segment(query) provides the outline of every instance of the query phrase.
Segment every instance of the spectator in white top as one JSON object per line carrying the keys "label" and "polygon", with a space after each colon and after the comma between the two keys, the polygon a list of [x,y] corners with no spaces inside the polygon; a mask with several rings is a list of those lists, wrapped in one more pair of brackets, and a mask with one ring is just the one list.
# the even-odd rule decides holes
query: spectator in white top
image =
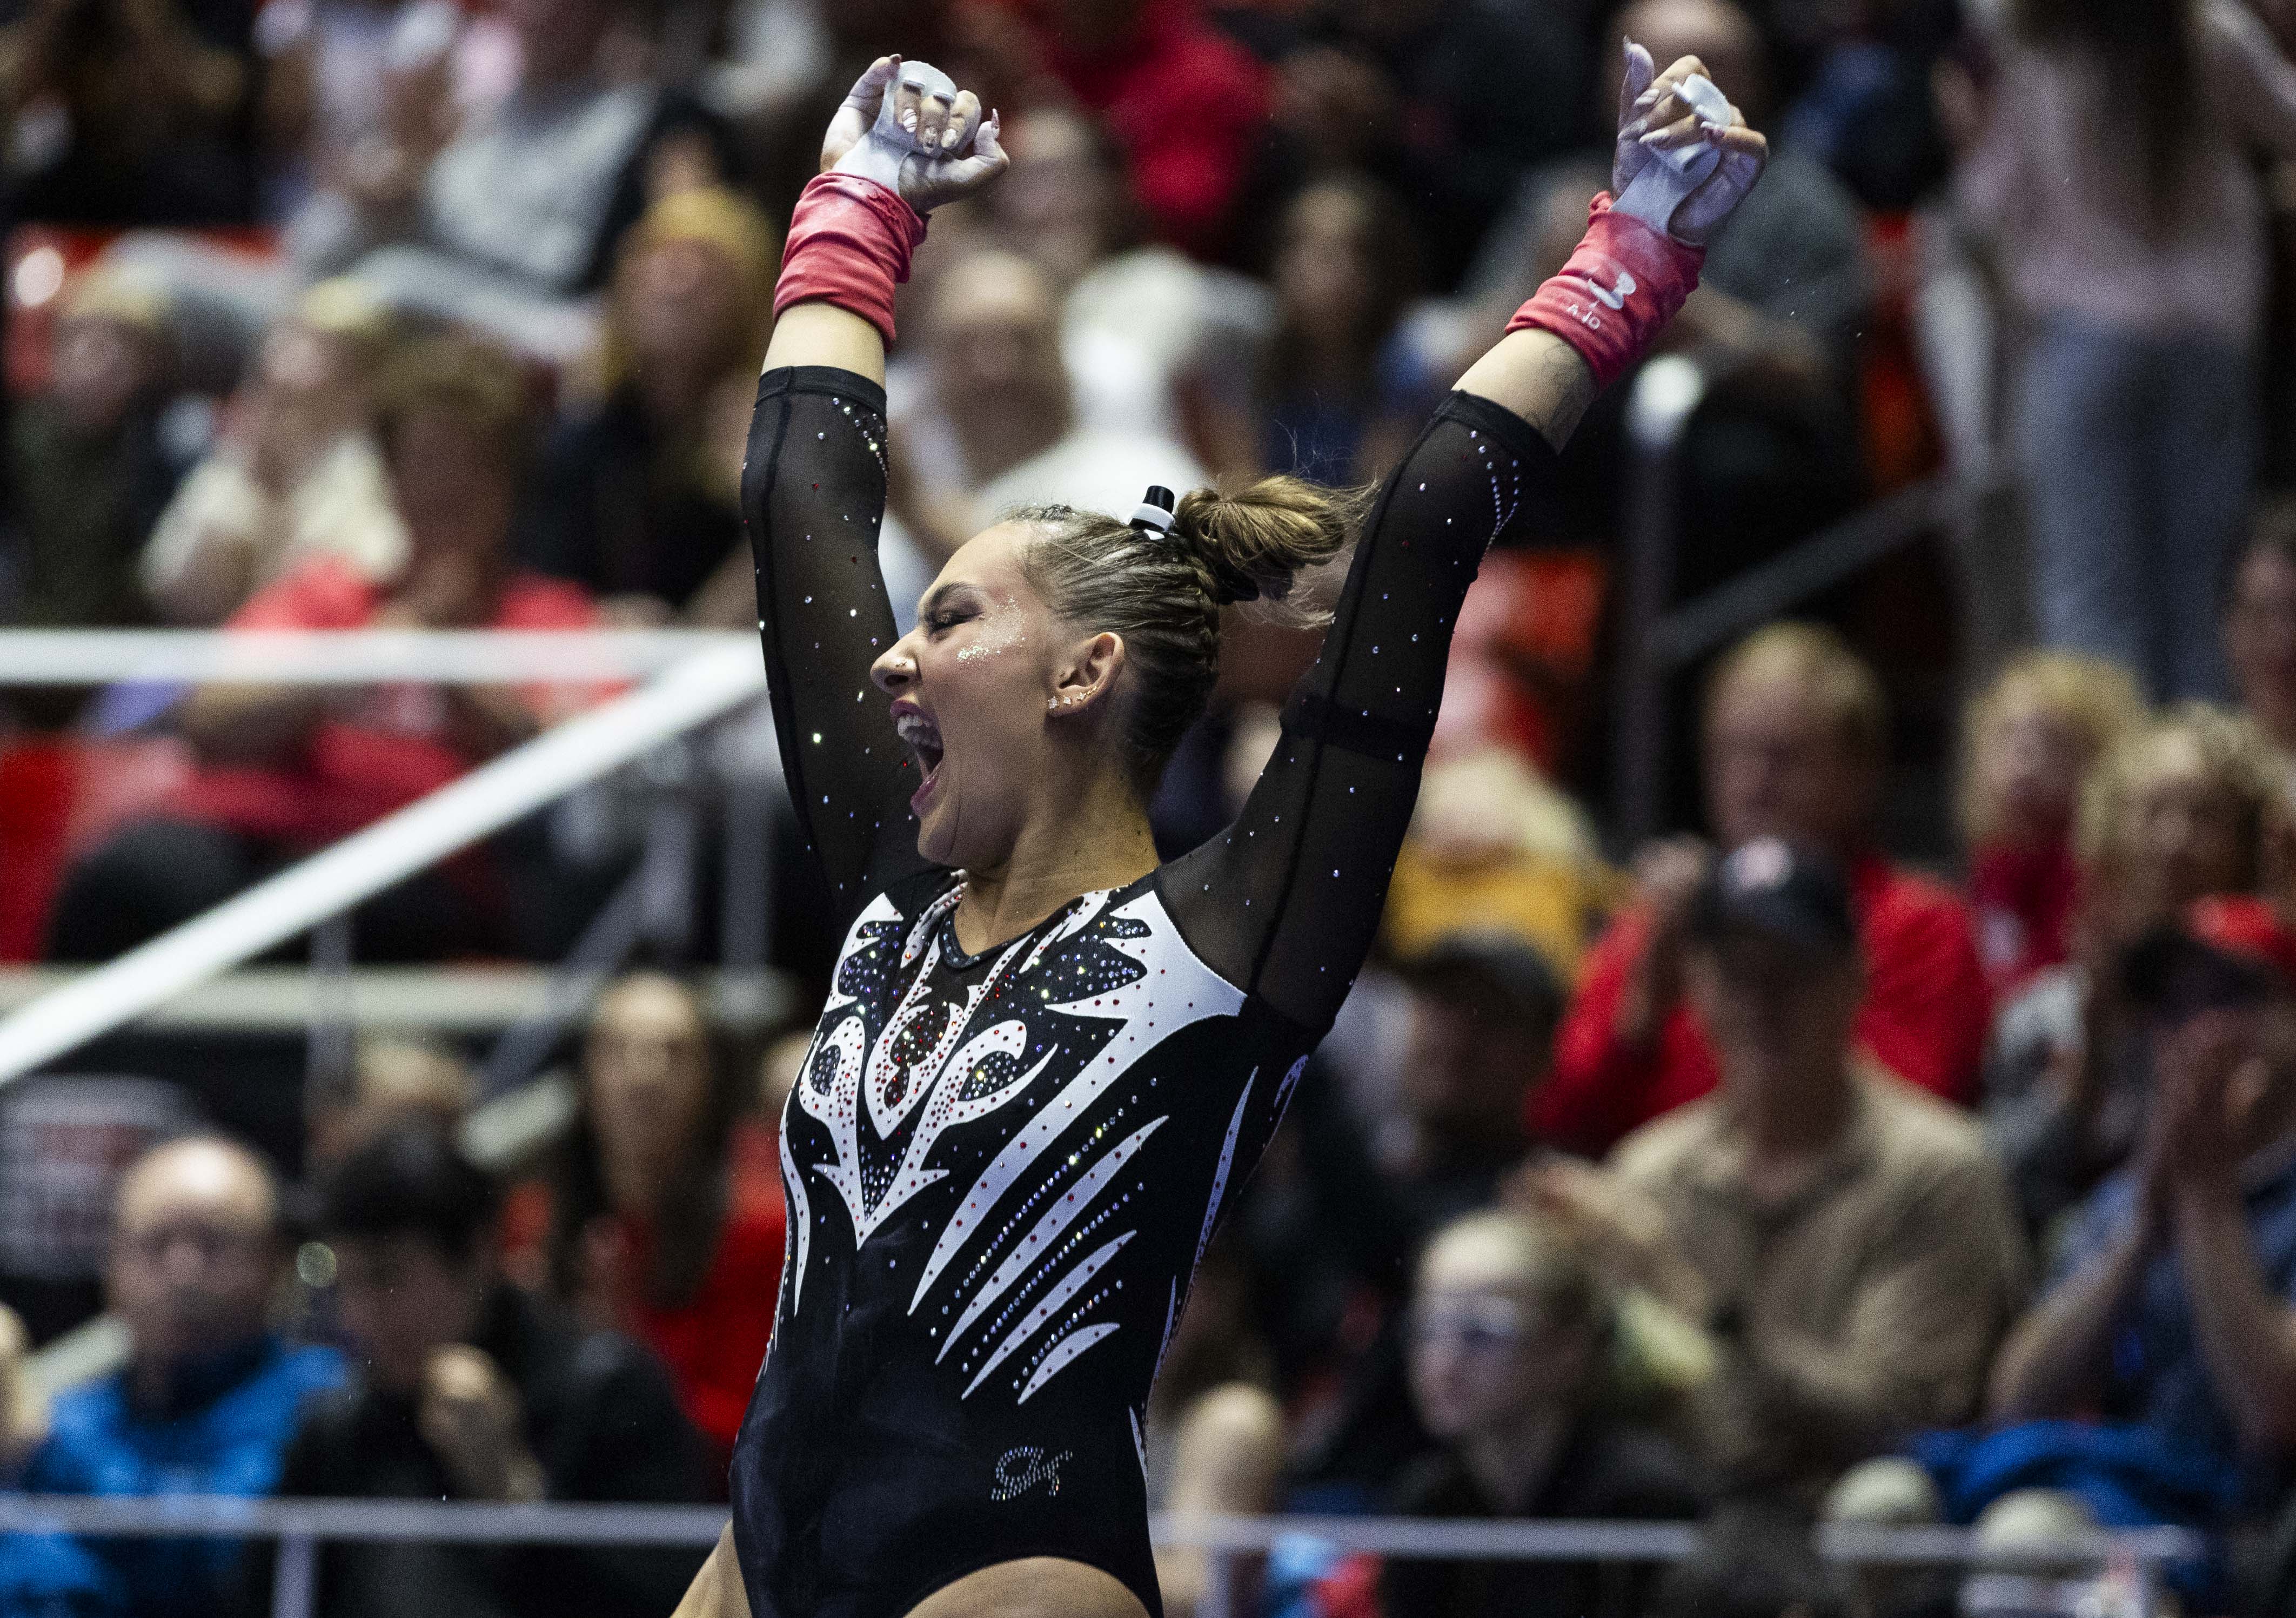
{"label": "spectator in white top", "polygon": [[938,472],[920,457],[896,463],[895,511],[922,549],[944,556],[970,534],[1012,508],[1056,503],[1128,516],[1151,484],[1185,490],[1209,481],[1203,470],[1183,446],[1155,434],[1087,425],[1078,420],[1071,375],[1062,355],[1059,301],[1051,281],[1031,262],[1005,252],[982,252],[943,270],[922,334],[936,399],[970,401],[939,422],[902,423],[901,431],[921,436],[939,426],[948,445]]}
{"label": "spectator in white top", "polygon": [[370,580],[391,577],[406,558],[406,543],[371,431],[373,381],[390,343],[390,319],[381,305],[353,283],[334,280],[314,288],[266,338],[234,404],[233,429],[209,457],[193,470],[162,514],[140,560],[143,585],[159,616],[173,624],[219,625],[258,589],[317,555],[334,556]]}

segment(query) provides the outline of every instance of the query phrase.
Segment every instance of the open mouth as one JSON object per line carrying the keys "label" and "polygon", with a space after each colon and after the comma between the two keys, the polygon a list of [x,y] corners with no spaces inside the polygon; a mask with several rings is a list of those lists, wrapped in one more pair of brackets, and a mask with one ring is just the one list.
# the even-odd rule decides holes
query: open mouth
{"label": "open mouth", "polygon": [[937,773],[945,754],[938,727],[921,713],[910,709],[896,715],[895,723],[897,732],[916,759],[921,782],[912,799],[913,807],[921,807],[935,785]]}

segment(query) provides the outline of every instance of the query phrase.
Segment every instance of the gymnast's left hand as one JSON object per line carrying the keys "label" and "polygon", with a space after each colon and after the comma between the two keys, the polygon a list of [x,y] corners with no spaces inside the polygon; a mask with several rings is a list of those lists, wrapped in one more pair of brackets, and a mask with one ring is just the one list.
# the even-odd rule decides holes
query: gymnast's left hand
{"label": "gymnast's left hand", "polygon": [[[980,192],[1002,175],[1010,161],[999,144],[1001,120],[993,110],[985,118],[977,94],[955,89],[944,77],[919,63],[924,74],[903,73],[903,58],[892,55],[878,59],[857,80],[829,127],[822,148],[821,168],[853,172],[890,185],[919,215]],[[890,98],[892,132],[881,127],[880,116]]]}

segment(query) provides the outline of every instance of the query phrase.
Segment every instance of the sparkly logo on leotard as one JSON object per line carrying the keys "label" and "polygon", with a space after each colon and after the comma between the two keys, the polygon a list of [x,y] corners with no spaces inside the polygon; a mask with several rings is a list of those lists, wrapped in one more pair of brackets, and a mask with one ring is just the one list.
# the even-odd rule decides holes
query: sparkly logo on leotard
{"label": "sparkly logo on leotard", "polygon": [[1046,1483],[1046,1496],[1057,1496],[1061,1489],[1060,1467],[1074,1458],[1071,1450],[1051,1451],[1031,1444],[1011,1448],[997,1459],[989,1499],[1000,1502],[1015,1498],[1040,1483]]}

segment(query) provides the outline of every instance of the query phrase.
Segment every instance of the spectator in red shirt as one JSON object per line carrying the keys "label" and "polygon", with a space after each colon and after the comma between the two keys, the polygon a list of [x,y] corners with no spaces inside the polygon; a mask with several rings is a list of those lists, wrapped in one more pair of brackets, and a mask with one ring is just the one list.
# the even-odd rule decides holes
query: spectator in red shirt
{"label": "spectator in red shirt", "polygon": [[1969,853],[1969,889],[1982,958],[1994,994],[2005,999],[2039,972],[2067,960],[2079,881],[2072,837],[2076,806],[2090,768],[2143,723],[2145,707],[2132,677],[2117,665],[2073,653],[2040,650],[2011,663],[1971,705],[1965,720],[1962,816]]}
{"label": "spectator in red shirt", "polygon": [[1227,243],[1236,197],[1266,122],[1268,107],[1267,71],[1247,50],[1205,22],[1193,0],[1017,0],[1022,28],[1010,29],[1015,14],[992,4],[972,12],[976,53],[995,60],[1000,71],[1016,78],[1040,66],[1085,110],[1099,118],[1127,156],[1133,187],[1158,236],[1200,257],[1217,257]]}
{"label": "spectator in red shirt", "polygon": [[[1847,870],[1868,983],[1853,1032],[1866,1052],[1899,1077],[1958,1103],[1972,1100],[1991,1005],[1966,906],[1944,887],[1890,863],[1874,848],[1873,823],[1882,777],[1887,713],[1876,677],[1830,629],[1784,623],[1757,632],[1723,660],[1708,691],[1703,739],[1710,819],[1725,848],[1770,836],[1822,849]],[[1685,922],[1713,852],[1702,841],[1679,838],[1646,848],[1637,862],[1638,896],[1593,950],[1559,1035],[1553,1075],[1528,1104],[1535,1134],[1565,1148],[1597,1156],[1636,1127],[1714,1089],[1718,1076],[1711,1044],[1681,997]]]}
{"label": "spectator in red shirt", "polygon": [[597,1002],[583,1047],[578,1120],[550,1189],[549,1282],[592,1328],[622,1330],[650,1344],[668,1368],[687,1415],[728,1459],[769,1339],[784,1253],[785,1216],[772,1135],[747,1118],[728,1064],[714,1061],[709,1030],[699,999],[685,984],[659,973],[638,973],[616,983]]}
{"label": "spectator in red shirt", "polygon": [[[413,684],[347,688],[215,683],[194,690],[183,705],[179,724],[200,755],[200,768],[156,818],[129,826],[71,870],[56,906],[50,952],[57,960],[102,960],[214,906],[275,868],[417,800],[598,697],[595,688]],[[507,355],[463,339],[440,339],[416,345],[390,364],[381,388],[378,426],[392,498],[407,537],[407,560],[396,578],[379,584],[334,558],[316,558],[255,593],[226,627],[271,630],[402,628],[580,629],[600,622],[590,597],[578,586],[516,569],[508,549],[514,503],[531,451],[532,410],[523,373]],[[480,862],[468,860],[410,883],[361,909],[357,944],[362,959],[413,957],[486,946],[489,887]]]}

